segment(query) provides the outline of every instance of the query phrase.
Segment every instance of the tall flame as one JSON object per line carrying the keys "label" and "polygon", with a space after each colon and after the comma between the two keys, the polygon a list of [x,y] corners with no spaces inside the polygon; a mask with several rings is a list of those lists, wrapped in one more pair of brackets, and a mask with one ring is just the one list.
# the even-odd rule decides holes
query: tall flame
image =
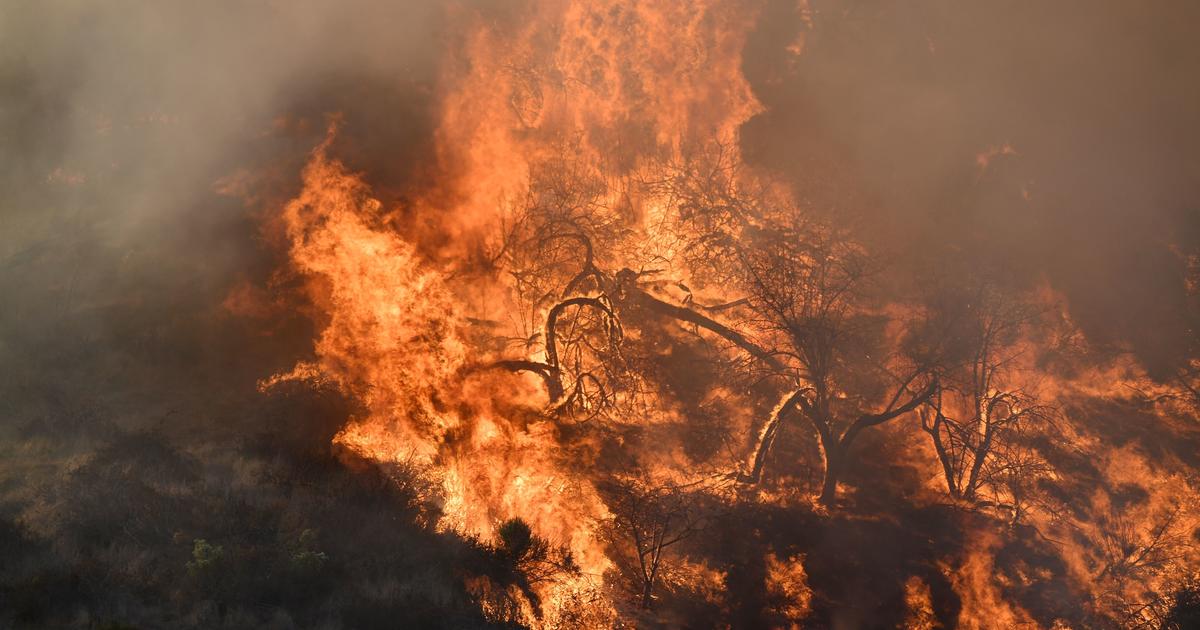
{"label": "tall flame", "polygon": [[[526,202],[539,167],[563,159],[603,185],[597,194],[606,209],[619,208],[634,247],[656,248],[656,261],[670,265],[670,245],[658,244],[657,224],[671,194],[625,184],[651,166],[676,159],[696,146],[716,141],[737,156],[739,128],[761,109],[741,69],[743,48],[756,16],[741,3],[723,0],[549,0],[524,8],[518,27],[501,28],[473,13],[456,16],[469,27],[461,57],[445,68],[434,163],[424,169],[428,180],[408,197],[411,207],[391,208],[374,198],[365,181],[330,155],[336,124],[303,169],[303,190],[279,213],[293,270],[305,278],[320,329],[312,360],[265,381],[265,386],[284,378],[327,378],[362,404],[363,410],[336,438],[336,443],[378,462],[415,461],[436,471],[445,501],[441,526],[488,539],[507,518],[525,518],[539,535],[567,546],[583,570],[581,579],[546,586],[545,611],[528,611],[526,622],[551,624],[579,602],[603,590],[603,577],[613,565],[594,531],[597,523],[611,516],[591,478],[579,471],[589,454],[567,450],[561,427],[541,414],[546,395],[536,377],[475,369],[481,361],[501,358],[495,346],[479,341],[478,322],[488,321],[494,338],[529,339],[531,333],[508,314],[521,310],[514,280],[479,262],[501,249],[501,232],[513,206]],[[945,564],[946,576],[963,602],[959,622],[962,627],[1033,626],[1029,612],[1005,600],[992,569],[996,541],[989,533],[974,541],[958,561]],[[1022,373],[1042,376],[1035,386],[1045,397],[1116,397],[1121,386],[1149,382],[1134,366],[1115,361],[1070,378],[1045,376],[1034,351],[1015,355]],[[800,560],[769,557],[769,588],[785,603],[780,616],[798,624],[813,599]],[[1103,461],[1115,485],[1131,474],[1143,482],[1157,473],[1140,454],[1114,450]],[[933,627],[929,585],[914,577],[906,587],[913,627]],[[1083,548],[1067,550],[1069,568],[1081,582],[1099,581],[1098,558]],[[1166,507],[1156,491],[1139,517],[1149,522]],[[1033,515],[1047,531],[1067,528],[1056,515]],[[530,341],[524,348],[528,360],[545,360],[546,347]],[[1173,491],[1194,496],[1189,480],[1172,477]],[[671,466],[647,465],[652,477],[672,478]],[[1197,506],[1187,505],[1179,528],[1196,523]],[[623,250],[609,252],[614,266],[633,265]],[[671,416],[670,402],[658,400],[657,418]],[[750,413],[741,408],[726,414],[737,423]],[[1089,436],[1073,432],[1069,437],[1085,449]],[[723,389],[713,399],[733,397]]]}
{"label": "tall flame", "polygon": [[364,181],[328,155],[332,136],[315,150],[303,174],[303,191],[282,210],[293,268],[309,279],[309,292],[324,321],[315,346],[316,361],[274,378],[317,376],[329,379],[363,403],[366,411],[336,437],[337,443],[381,461],[414,459],[439,469],[445,497],[443,526],[488,538],[504,519],[519,517],[531,522],[539,535],[568,545],[587,576],[598,578],[610,565],[593,537],[593,525],[607,514],[590,483],[561,464],[555,426],[520,418],[536,408],[537,383],[516,376],[468,376],[468,320],[489,317],[468,295],[480,291],[504,301],[509,291],[503,278],[463,281],[452,287],[446,278],[449,270],[466,268],[472,242],[489,246],[509,204],[526,193],[532,169],[569,146],[575,160],[603,179],[626,176],[644,160],[676,156],[689,144],[717,137],[733,143],[737,128],[760,108],[740,70],[740,52],[753,16],[731,2],[609,0],[601,3],[561,0],[530,5],[520,28],[507,33],[472,15],[459,16],[471,26],[461,70],[448,69],[437,135],[435,182],[415,197],[421,224],[409,227],[410,239],[430,234],[444,246],[429,259],[392,226],[388,208],[373,198]]}

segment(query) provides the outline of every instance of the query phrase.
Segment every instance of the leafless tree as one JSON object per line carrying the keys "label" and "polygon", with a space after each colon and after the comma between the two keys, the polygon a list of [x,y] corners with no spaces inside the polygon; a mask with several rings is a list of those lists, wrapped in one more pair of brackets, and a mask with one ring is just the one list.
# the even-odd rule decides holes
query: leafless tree
{"label": "leafless tree", "polygon": [[[519,320],[520,338],[503,340],[500,355],[510,354],[514,345],[522,358],[502,358],[483,367],[535,373],[544,381],[554,412],[590,418],[610,404],[622,378],[621,340],[623,331],[611,297],[611,278],[600,270],[627,232],[619,209],[608,203],[614,184],[600,176],[595,169],[570,156],[571,146],[563,145],[562,154],[535,167],[526,196],[511,205],[500,235],[498,249],[491,257],[498,271],[510,275],[515,307],[508,315]],[[544,359],[530,360],[539,350]]]}
{"label": "leafless tree", "polygon": [[602,486],[612,515],[611,526],[614,542],[623,543],[636,563],[636,573],[639,584],[639,601],[642,608],[650,608],[653,602],[655,588],[668,557],[668,549],[699,532],[706,521],[701,505],[691,494],[692,488],[688,486],[655,483],[639,478],[623,478],[612,480]]}
{"label": "leafless tree", "polygon": [[780,377],[787,391],[760,433],[745,480],[759,482],[769,452],[781,425],[801,416],[814,428],[824,460],[824,478],[818,498],[825,506],[835,504],[837,485],[850,460],[851,447],[862,432],[914,411],[935,393],[928,366],[885,359],[888,343],[877,335],[885,318],[871,310],[863,292],[875,269],[867,252],[844,231],[809,217],[784,196],[743,182],[736,159],[719,146],[697,160],[678,167],[662,184],[676,201],[679,224],[689,238],[685,251],[697,275],[737,286],[744,294],[742,312],[762,341],[747,349]]}
{"label": "leafless tree", "polygon": [[1148,523],[1140,524],[1117,509],[1099,519],[1100,534],[1097,544],[1099,551],[1099,571],[1096,576],[1101,603],[1115,617],[1123,628],[1161,628],[1170,614],[1171,590],[1162,585],[1184,582],[1188,576],[1186,557],[1195,553],[1189,530],[1184,522],[1182,506],[1176,504],[1163,509],[1153,516]]}
{"label": "leafless tree", "polygon": [[[1037,478],[1042,470],[1038,456],[1023,446],[1028,434],[1052,424],[1055,411],[1051,407],[1037,404],[1033,398],[1021,391],[997,391],[963,394],[944,385],[924,408],[919,410],[923,430],[929,434],[941,465],[949,495],[975,502],[984,488],[1020,490],[1022,480]],[[946,411],[945,397],[967,397],[971,405],[965,408],[977,411],[962,418],[954,418]]]}
{"label": "leafless tree", "polygon": [[[833,232],[818,228],[802,236],[786,230],[770,235],[771,243],[760,237],[758,247],[747,251],[745,266],[748,272],[747,285],[759,315],[759,326],[775,334],[789,359],[794,387],[774,416],[775,422],[784,421],[797,411],[815,430],[824,460],[824,478],[819,496],[820,503],[831,506],[836,500],[836,487],[848,463],[850,448],[861,432],[912,412],[930,398],[936,385],[924,365],[912,364],[898,369],[883,362],[873,362],[870,355],[887,351],[883,343],[872,343],[870,330],[876,319],[861,312],[857,293],[868,272],[862,251]],[[865,413],[882,381],[894,380],[883,407]],[[753,474],[761,469],[765,449],[758,448]]]}
{"label": "leafless tree", "polygon": [[666,319],[720,339],[754,357],[780,368],[779,361],[736,329],[720,321],[718,313],[745,303],[704,305],[688,296],[680,303],[654,290],[662,284],[685,285],[661,277],[662,271],[649,264],[638,270],[618,265],[638,257],[629,252],[630,231],[625,226],[629,208],[610,204],[610,199],[627,197],[627,182],[604,181],[565,158],[545,166],[533,180],[528,197],[514,209],[511,222],[505,226],[501,249],[494,257],[512,277],[521,311],[532,314],[523,337],[513,340],[525,356],[540,350],[545,359],[512,358],[495,361],[485,367],[535,373],[544,381],[555,414],[589,420],[639,392],[640,380],[634,375],[622,349],[626,317]]}
{"label": "leafless tree", "polygon": [[1041,403],[1020,380],[1015,362],[1023,355],[1018,345],[1023,327],[1039,318],[1039,309],[988,281],[972,281],[970,288],[943,291],[934,305],[936,328],[927,333],[938,336],[944,349],[937,391],[920,410],[922,428],[931,438],[950,496],[971,501],[983,500],[981,492],[988,491],[987,501],[1007,504],[1012,510],[1014,523],[1020,519],[1031,497],[1032,485],[1049,473],[1047,464],[1029,444],[1032,437],[1054,435],[1057,412],[1053,407]]}

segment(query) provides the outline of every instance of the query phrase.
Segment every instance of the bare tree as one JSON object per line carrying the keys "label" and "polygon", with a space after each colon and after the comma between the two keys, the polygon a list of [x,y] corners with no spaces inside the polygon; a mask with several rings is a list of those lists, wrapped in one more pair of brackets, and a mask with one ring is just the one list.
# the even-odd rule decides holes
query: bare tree
{"label": "bare tree", "polygon": [[865,295],[866,284],[876,270],[867,252],[844,231],[809,217],[784,196],[754,186],[739,174],[739,165],[731,153],[718,146],[697,160],[680,165],[661,183],[676,200],[679,228],[690,236],[684,251],[697,275],[736,286],[745,294],[740,307],[748,324],[773,350],[762,350],[763,344],[738,345],[763,361],[785,385],[786,393],[762,429],[744,480],[757,483],[761,478],[767,457],[782,424],[802,416],[815,431],[824,460],[824,477],[818,498],[825,506],[835,504],[837,485],[848,465],[852,445],[862,432],[916,410],[934,394],[934,382],[927,366],[878,358],[888,354],[888,342],[878,334],[886,318],[871,310]]}
{"label": "bare tree", "polygon": [[820,501],[832,506],[854,442],[862,432],[912,412],[934,395],[933,381],[926,365],[898,361],[880,332],[887,320],[865,300],[865,285],[877,269],[863,247],[841,230],[809,218],[784,196],[743,183],[735,153],[718,144],[697,159],[666,167],[659,179],[639,182],[674,209],[674,221],[659,231],[674,239],[679,261],[701,282],[719,282],[741,294],[722,304],[700,305],[681,281],[675,284],[689,293],[681,305],[655,294],[646,278],[658,275],[659,269],[605,269],[606,261],[629,260],[611,255],[621,246],[620,211],[596,201],[620,196],[600,193],[592,180],[551,179],[545,194],[534,196],[510,233],[510,262],[519,286],[530,286],[531,304],[546,310],[545,324],[529,337],[541,339],[545,360],[514,359],[495,362],[494,367],[537,373],[545,381],[554,410],[596,409],[618,401],[622,391],[632,391],[621,351],[623,321],[633,313],[670,319],[720,340],[728,348],[753,358],[765,377],[778,379],[787,391],[784,401],[763,428],[746,481],[757,481],[781,424],[801,415],[815,431],[825,464]]}
{"label": "bare tree", "polygon": [[[526,357],[500,359],[483,367],[535,373],[544,381],[554,413],[585,421],[618,405],[622,399],[640,393],[643,380],[636,377],[621,349],[627,317],[668,319],[715,337],[779,370],[783,364],[745,335],[719,319],[721,312],[746,305],[744,300],[723,304],[704,305],[688,296],[680,304],[656,292],[655,286],[666,284],[687,289],[682,282],[661,278],[662,270],[647,266],[638,270],[618,265],[638,257],[630,253],[627,208],[609,201],[628,197],[627,182],[604,181],[565,157],[543,166],[531,183],[529,196],[514,209],[511,220],[505,227],[495,261],[512,276],[520,311],[529,313],[523,336],[512,340]],[[526,358],[540,352],[542,360]]]}
{"label": "bare tree", "polygon": [[571,146],[563,145],[561,154],[535,167],[526,196],[512,205],[500,234],[500,248],[490,256],[498,272],[510,275],[514,307],[506,315],[518,320],[520,337],[501,340],[500,355],[520,352],[521,358],[502,358],[483,367],[536,373],[545,384],[553,412],[586,420],[608,407],[621,384],[623,359],[619,351],[623,330],[611,296],[611,276],[600,271],[628,232],[620,209],[609,203],[614,184],[600,176],[594,168],[571,157]]}
{"label": "bare tree", "polygon": [[986,490],[992,503],[1008,502],[1014,522],[1019,521],[1031,497],[1031,485],[1048,474],[1048,465],[1029,444],[1033,437],[1053,435],[1057,412],[1053,407],[1040,403],[1027,387],[1019,382],[1019,370],[1015,363],[1023,354],[1018,344],[1023,327],[1039,318],[1040,311],[1028,302],[1013,296],[990,281],[972,281],[974,287],[942,290],[930,306],[935,312],[933,329],[923,332],[938,337],[943,350],[937,391],[920,410],[922,429],[929,435],[940,464],[949,495],[969,501],[982,500],[981,492]]}
{"label": "bare tree", "polygon": [[954,497],[974,501],[980,498],[981,489],[988,487],[994,490],[1019,488],[1018,480],[1036,478],[1041,468],[1037,455],[1022,447],[1029,433],[1052,423],[1054,411],[1051,407],[1037,404],[1032,397],[1021,391],[992,391],[988,393],[970,393],[965,395],[973,404],[966,408],[978,411],[958,420],[947,413],[945,402],[946,397],[965,397],[950,386],[943,386],[926,406],[919,411],[923,430],[930,435],[941,466],[949,494]]}
{"label": "bare tree", "polygon": [[625,545],[636,564],[635,570],[639,584],[639,601],[642,608],[649,609],[653,602],[655,588],[668,557],[668,549],[697,533],[704,526],[705,516],[698,501],[689,493],[693,488],[686,486],[654,483],[640,478],[613,479],[601,487],[608,499],[609,508],[613,515],[611,525],[614,541]]}
{"label": "bare tree", "polygon": [[1101,603],[1118,621],[1123,628],[1152,628],[1169,627],[1164,624],[1171,613],[1171,589],[1163,586],[1187,581],[1188,556],[1195,553],[1190,528],[1185,522],[1182,505],[1174,504],[1161,509],[1146,522],[1140,524],[1120,510],[1112,510],[1098,520],[1100,536],[1096,542],[1099,550],[1099,570],[1096,577]]}
{"label": "bare tree", "polygon": [[[775,422],[784,421],[797,411],[816,431],[825,466],[819,501],[828,506],[836,501],[836,486],[848,463],[851,446],[862,431],[895,419],[918,408],[933,395],[934,383],[925,366],[912,364],[895,371],[884,363],[871,362],[871,355],[886,351],[882,343],[873,343],[869,330],[875,319],[860,310],[858,291],[868,272],[861,250],[853,244],[839,240],[839,235],[817,228],[802,236],[785,231],[771,235],[771,241],[747,252],[748,287],[758,308],[761,327],[775,333],[790,360],[795,387],[774,416]],[[879,410],[862,412],[879,386],[871,377],[883,381],[894,380],[885,404]],[[755,459],[762,459],[766,449],[758,448]],[[761,460],[751,470],[762,470]]]}

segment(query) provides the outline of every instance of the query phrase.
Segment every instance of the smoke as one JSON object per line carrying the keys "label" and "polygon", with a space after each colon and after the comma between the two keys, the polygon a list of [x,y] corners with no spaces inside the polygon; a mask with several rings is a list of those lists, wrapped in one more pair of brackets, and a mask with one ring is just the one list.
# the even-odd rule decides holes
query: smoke
{"label": "smoke", "polygon": [[[454,501],[402,460],[367,466],[330,443],[358,408],[412,382],[408,369],[437,353],[364,355],[361,326],[330,326],[331,312],[276,299],[305,291],[340,299],[336,280],[359,279],[342,269],[306,284],[289,265],[277,214],[292,199],[304,210],[301,174],[334,114],[341,120],[326,149],[339,175],[401,217],[372,234],[403,245],[405,272],[422,256],[484,257],[460,237],[493,217],[497,188],[524,186],[532,148],[567,145],[562,163],[613,160],[622,176],[633,169],[619,150],[651,152],[711,129],[739,132],[742,154],[754,167],[790,185],[800,208],[844,226],[884,260],[895,295],[912,295],[930,274],[992,270],[1023,289],[1047,286],[1062,297],[1088,340],[1138,360],[1095,367],[1096,392],[1062,386],[1070,415],[1129,450],[1098,465],[1083,450],[1059,453],[1063,493],[1151,523],[1176,518],[1164,498],[1189,495],[1191,477],[1143,491],[1142,514],[1102,495],[1112,471],[1137,470],[1132,488],[1160,473],[1139,457],[1176,469],[1194,467],[1195,430],[1170,426],[1140,397],[1093,403],[1143,373],[1168,374],[1193,352],[1185,286],[1188,257],[1200,253],[1200,114],[1198,5],[1182,0],[983,4],[935,0],[752,0],[720,3],[694,21],[682,2],[657,20],[688,34],[653,42],[629,25],[656,15],[649,2],[610,21],[554,2],[327,0],[16,1],[0,7],[0,461],[0,547],[18,559],[0,578],[1,623],[47,619],[35,592],[46,583],[54,601],[155,626],[263,625],[271,615],[298,614],[275,625],[329,625],[338,605],[346,627],[486,623],[461,576],[504,576],[479,540],[434,532],[431,522]],[[861,489],[853,499],[888,518],[833,517],[794,506],[818,454],[806,427],[795,424],[783,437],[778,486],[682,548],[696,576],[687,605],[728,607],[752,626],[769,606],[774,617],[836,619],[869,593],[886,594],[848,623],[896,616],[904,604],[944,619],[1008,606],[989,575],[1022,572],[1026,559],[1059,584],[1073,584],[1100,564],[1082,553],[1063,567],[1036,539],[1004,558],[1001,541],[963,539],[994,526],[984,516],[906,502],[938,482],[924,477],[925,436],[909,425],[863,441],[862,468],[887,483]],[[497,421],[449,435],[437,448],[497,477],[463,476],[468,498],[504,493],[513,477],[533,488],[504,509],[517,513],[535,503],[549,523],[587,497],[496,467],[501,455],[470,447],[494,439],[504,458],[544,473],[561,443],[590,425],[562,430],[507,398],[539,398],[541,384],[489,375],[468,386]],[[718,381],[698,330],[661,361],[667,389],[709,415],[646,420],[647,450],[696,441],[697,461],[720,448],[742,458],[722,437],[762,421],[772,402],[758,390]],[[322,360],[336,367],[388,361],[395,383],[366,377],[351,395],[289,382],[266,394],[255,383]],[[578,90],[555,75],[520,77],[509,62],[560,69],[559,44],[572,74],[595,82]],[[382,247],[372,251],[375,295],[392,296],[401,283]],[[482,411],[421,389],[420,397],[440,414],[484,415]],[[649,346],[675,334],[646,317],[627,343]],[[313,344],[325,327],[340,333],[346,356],[322,357]],[[615,470],[628,459],[625,446],[588,456]],[[293,236],[301,246],[329,219],[320,213]],[[564,144],[553,133],[582,119],[583,136]],[[379,336],[399,344],[430,339],[386,329]],[[168,594],[184,619],[157,617]],[[1187,542],[1191,520],[1161,530]],[[1038,621],[1067,615],[1042,602]],[[473,532],[487,538],[490,511]],[[290,596],[269,582],[283,574]],[[595,37],[562,38],[572,28]]]}
{"label": "smoke", "polygon": [[795,182],[801,195],[861,222],[903,263],[952,251],[962,267],[1000,265],[1029,283],[1044,278],[1068,297],[1072,313],[1093,338],[1132,349],[1153,368],[1178,361],[1186,326],[1182,313],[1184,259],[1178,253],[1194,252],[1198,244],[1196,146],[1200,138],[1200,91],[1188,77],[1200,66],[1200,49],[1189,26],[1200,18],[1196,3],[1057,2],[1053,3],[847,2],[814,0],[808,3],[772,2],[747,52],[746,71],[766,111],[743,130],[749,155]]}
{"label": "smoke", "polygon": [[[175,390],[207,371],[246,384],[276,366],[262,339],[234,353],[228,323],[215,316],[226,293],[240,280],[263,278],[271,268],[254,215],[238,194],[283,195],[298,185],[298,166],[323,132],[325,114],[344,111],[356,149],[396,172],[409,172],[429,132],[427,109],[438,68],[443,9],[432,2],[97,2],[15,2],[0,8],[0,142],[6,147],[0,158],[0,285],[6,306],[0,314],[0,356],[9,386],[43,398],[50,389],[70,394]],[[246,361],[258,349],[268,354]]]}
{"label": "smoke", "polygon": [[[1188,29],[1200,12],[1192,3],[1023,3],[1012,7],[939,2],[767,2],[747,47],[743,68],[765,110],[742,129],[747,155],[786,176],[816,208],[828,207],[866,225],[902,262],[948,248],[981,265],[999,259],[1028,279],[1046,278],[1070,299],[1072,312],[1095,338],[1129,345],[1154,368],[1175,362],[1186,323],[1181,315],[1183,257],[1197,246],[1195,146],[1200,137],[1197,87],[1187,77],[1200,61],[1200,51]],[[370,165],[372,178],[402,187],[428,152],[432,104],[452,31],[445,7],[433,2],[260,2],[11,3],[0,10],[0,80],[6,99],[0,114],[0,177],[6,190],[0,239],[5,291],[23,304],[6,312],[5,323],[16,337],[112,291],[112,284],[144,271],[165,284],[203,291],[252,266],[243,206],[213,190],[219,180],[288,157],[295,163],[322,133],[321,115],[341,110],[351,168]],[[296,186],[294,170],[278,166],[279,186]],[[484,7],[503,26],[504,8]]]}
{"label": "smoke", "polygon": [[300,167],[324,133],[326,114],[342,112],[350,166],[372,163],[384,182],[407,177],[428,148],[429,115],[444,37],[444,8],[433,2],[18,2],[0,6],[0,304],[0,544],[10,561],[0,573],[0,625],[7,627],[218,627],[377,627],[387,624],[461,627],[485,624],[454,571],[473,561],[476,546],[421,526],[415,505],[429,498],[415,472],[345,468],[331,458],[330,441],[354,408],[342,396],[287,387],[264,397],[254,384],[311,351],[313,325],[303,314],[283,311],[251,287],[266,285],[277,266],[258,213],[298,189]]}

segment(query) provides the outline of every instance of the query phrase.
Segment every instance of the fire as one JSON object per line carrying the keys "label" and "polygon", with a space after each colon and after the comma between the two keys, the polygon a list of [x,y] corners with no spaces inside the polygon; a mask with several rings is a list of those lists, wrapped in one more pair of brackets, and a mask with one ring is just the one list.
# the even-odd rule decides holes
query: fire
{"label": "fire", "polygon": [[802,627],[803,620],[810,612],[812,592],[807,583],[807,576],[804,569],[802,555],[782,559],[773,553],[766,557],[767,576],[765,587],[768,594],[776,604],[772,607],[781,622],[789,627],[796,628]]}
{"label": "fire", "polygon": [[[468,271],[470,243],[492,249],[506,212],[530,195],[530,179],[569,144],[572,160],[589,176],[609,183],[597,200],[610,208],[630,196],[620,182],[650,163],[678,157],[688,146],[714,137],[733,143],[739,126],[760,109],[740,69],[740,51],[753,16],[730,2],[541,2],[529,8],[522,27],[507,33],[467,15],[461,18],[474,26],[465,46],[464,73],[449,72],[437,137],[436,183],[415,201],[423,223],[400,232],[392,228],[392,210],[373,198],[365,183],[328,154],[335,132],[315,150],[303,174],[303,190],[281,213],[293,270],[308,279],[308,296],[320,312],[321,332],[314,345],[315,360],[265,382],[264,387],[282,378],[327,378],[362,402],[366,411],[336,437],[337,443],[378,461],[419,461],[440,471],[445,499],[442,527],[490,538],[501,521],[518,517],[530,521],[539,535],[568,545],[586,575],[597,581],[611,566],[591,529],[609,515],[588,479],[563,464],[557,427],[543,419],[523,420],[541,406],[535,378],[471,374],[469,363],[488,352],[473,347],[468,322],[494,319],[494,306],[476,307],[475,294],[512,303],[515,288],[503,278],[477,276],[455,285],[448,279],[456,271]],[[630,223],[648,242],[668,200],[649,197],[638,203],[645,224]],[[431,259],[420,241],[431,228],[442,245]],[[526,359],[545,360],[546,350],[534,347]],[[531,321],[545,317],[544,307],[534,306]]]}
{"label": "fire", "polygon": [[[460,338],[461,319],[439,273],[421,266],[411,245],[380,227],[380,203],[371,197],[363,183],[326,155],[327,143],[317,148],[303,175],[304,191],[283,210],[282,217],[291,245],[289,252],[297,271],[313,279],[310,294],[329,319],[314,346],[322,373],[362,400],[372,416],[388,426],[401,427],[410,439],[452,429],[457,420],[434,403],[436,394],[465,361],[465,349]],[[435,456],[434,442],[418,441],[411,444],[420,458]]]}
{"label": "fire", "polygon": [[603,178],[627,177],[647,159],[675,155],[697,141],[715,138],[733,141],[741,124],[761,109],[741,71],[741,49],[754,15],[734,2],[639,2],[615,0],[597,3],[558,0],[532,4],[520,18],[523,26],[510,33],[467,16],[472,28],[463,56],[467,70],[460,75],[451,71],[437,135],[440,170],[451,191],[448,199],[441,188],[430,203],[434,211],[448,215],[451,233],[461,234],[494,227],[506,202],[512,203],[527,193],[531,173],[566,147],[582,167]]}
{"label": "fire", "polygon": [[[315,346],[316,362],[298,364],[293,371],[264,380],[263,388],[287,378],[329,379],[362,402],[367,413],[351,422],[334,440],[368,458],[384,461],[416,461],[440,470],[445,496],[443,527],[490,537],[498,523],[517,516],[534,522],[542,535],[568,544],[587,573],[598,577],[607,568],[607,561],[597,552],[587,532],[590,521],[605,514],[585,483],[560,468],[553,455],[555,439],[546,423],[519,426],[503,415],[505,408],[535,395],[528,383],[512,378],[485,386],[462,379],[467,360],[462,304],[452,294],[442,273],[419,259],[412,246],[384,226],[381,208],[361,180],[327,155],[328,141],[316,149],[304,173],[304,191],[285,208],[281,216],[291,243],[289,254],[297,272],[309,277],[309,295],[327,319]],[[496,388],[511,392],[508,400],[495,394]]]}
{"label": "fire", "polygon": [[945,569],[962,601],[962,609],[958,617],[958,627],[979,630],[990,628],[1038,628],[1039,626],[1024,609],[1010,603],[1002,591],[1002,584],[994,571],[991,547],[995,542],[986,537],[977,541],[968,551],[961,565]]}
{"label": "fire", "polygon": [[[526,7],[514,26],[500,27],[464,10],[454,17],[470,28],[443,77],[434,162],[423,167],[425,181],[395,208],[376,199],[363,176],[349,171],[333,154],[336,122],[302,171],[302,190],[274,218],[285,239],[291,273],[303,279],[319,330],[311,359],[263,381],[263,389],[287,379],[327,380],[362,405],[334,442],[371,461],[415,463],[432,471],[442,487],[440,527],[488,541],[515,518],[530,524],[534,535],[564,548],[578,569],[534,584],[513,613],[503,588],[482,577],[468,580],[490,615],[548,627],[601,624],[635,616],[614,594],[614,576],[634,574],[643,609],[653,606],[661,579],[718,607],[728,572],[689,557],[660,572],[659,562],[707,524],[693,503],[758,501],[825,514],[853,491],[837,476],[850,466],[850,441],[863,429],[917,413],[936,446],[904,438],[925,477],[921,501],[940,502],[948,480],[953,499],[1014,528],[1030,525],[1059,535],[1071,578],[1127,602],[1164,591],[1191,560],[1176,555],[1130,582],[1139,554],[1184,537],[1198,515],[1196,501],[1171,503],[1164,496],[1195,496],[1194,481],[1177,476],[1153,483],[1159,473],[1140,452],[1107,449],[1081,419],[1038,401],[1131,400],[1130,391],[1161,391],[1132,360],[1094,361],[1090,369],[1068,373],[1046,366],[1044,351],[1084,344],[1061,299],[1046,287],[1030,299],[1059,313],[1058,327],[1021,319],[993,341],[996,361],[975,370],[989,375],[973,388],[951,384],[953,374],[898,359],[919,307],[844,301],[867,249],[835,227],[810,222],[784,183],[745,167],[739,154],[739,128],[762,109],[740,67],[755,12],[726,1],[555,0]],[[1151,495],[1114,528],[1049,509],[1041,494],[1046,484],[1072,473],[1047,461],[1019,420],[1033,432],[1054,431],[1064,450],[1098,456],[1106,486],[1144,485]],[[961,604],[960,627],[1039,627],[1032,613],[1010,599],[995,563],[1001,536],[987,528],[939,563]],[[848,410],[889,397],[842,388],[817,336],[844,319],[883,319],[888,357],[880,361],[891,401],[843,427]],[[811,432],[800,418],[815,419],[826,477],[819,505],[793,500],[795,477],[784,477],[739,496],[735,483],[760,483],[783,433]],[[740,367],[745,382],[716,384],[688,399],[687,382],[653,383],[644,356],[695,352],[696,339],[708,339],[707,359]],[[802,554],[781,557],[766,555],[764,585],[780,622],[799,628],[814,605]],[[718,453],[695,457],[670,428],[693,420],[697,409],[720,416],[733,439]],[[940,628],[929,583],[913,575],[903,586],[908,628]],[[978,169],[1018,152],[1005,143],[976,155]],[[244,291],[227,301],[231,311],[270,312]],[[761,274],[770,252],[794,267],[775,280]],[[1109,550],[1079,542],[1079,530],[1101,538],[1126,535]],[[1120,512],[1109,491],[1095,491],[1094,512]],[[761,239],[761,251],[733,253],[728,240]],[[734,259],[751,270],[739,280],[723,267]],[[608,434],[599,439],[582,428],[602,423]],[[803,38],[788,50],[802,56]],[[1102,601],[1094,613],[1112,616]]]}
{"label": "fire", "polygon": [[215,2],[0,2],[0,183],[0,445],[0,627],[635,628],[980,628],[1167,630],[1200,626],[1200,116],[1194,77],[1200,70],[1200,1],[1071,3],[872,0],[226,0]]}
{"label": "fire", "polygon": [[917,576],[910,576],[905,583],[905,601],[907,612],[904,624],[905,630],[933,630],[940,627],[932,608],[932,597],[929,585]]}

